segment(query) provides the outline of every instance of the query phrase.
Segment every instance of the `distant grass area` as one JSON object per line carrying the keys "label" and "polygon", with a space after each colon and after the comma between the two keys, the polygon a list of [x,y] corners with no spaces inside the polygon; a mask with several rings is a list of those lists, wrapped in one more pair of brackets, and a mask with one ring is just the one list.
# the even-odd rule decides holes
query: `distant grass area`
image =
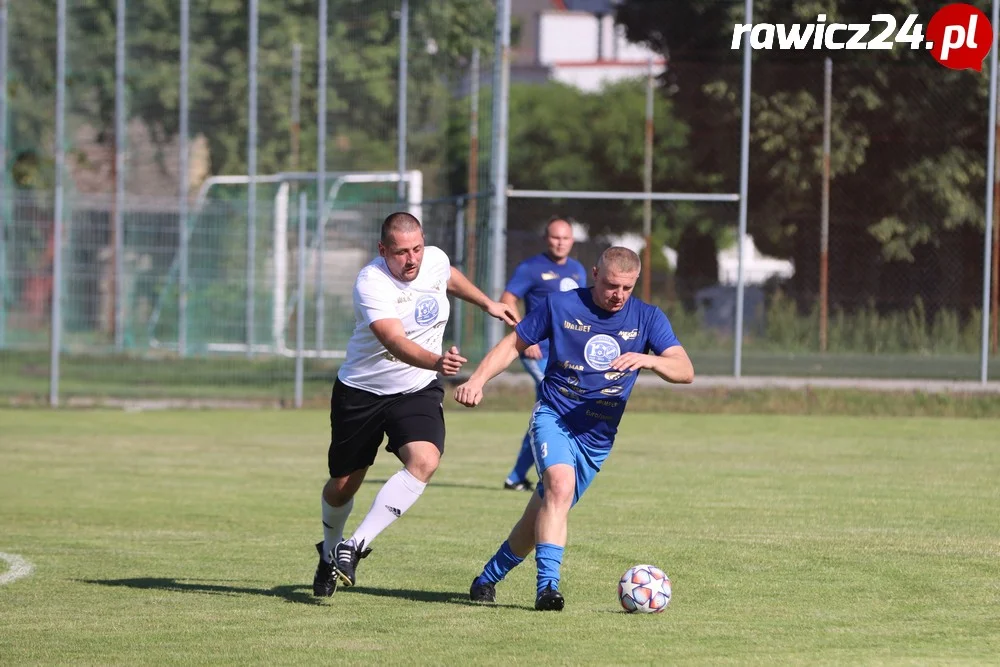
{"label": "distant grass area", "polygon": [[[980,377],[981,362],[978,355],[867,354],[848,353],[824,354],[814,353],[788,353],[748,351],[742,355],[742,375],[754,376],[829,377],[899,379],[976,380]],[[717,349],[710,351],[695,350],[690,353],[697,372],[704,375],[733,375],[733,351]],[[991,379],[1000,380],[1000,357],[989,359],[988,372]]]}
{"label": "distant grass area", "polygon": [[[642,386],[634,389],[628,404],[628,412],[754,415],[831,415],[885,417],[922,417],[1000,418],[1000,394],[964,394],[868,391],[855,389],[728,389],[716,388],[700,390],[689,389],[677,390],[665,385],[661,388]],[[510,388],[488,388],[481,410],[517,410],[526,415],[534,403],[534,393]],[[456,409],[466,409],[452,401]]]}
{"label": "distant grass area", "polygon": [[[294,397],[294,359],[249,359],[242,357],[219,357],[176,359],[140,359],[129,357],[65,355],[61,361],[60,395],[63,405],[99,404],[103,401],[187,399],[196,402],[231,401],[290,407]],[[750,390],[710,388],[678,391],[666,386],[636,388],[628,410],[697,413],[837,414],[850,415],[983,417],[1000,416],[1000,394],[962,395],[909,392],[888,393],[855,389],[760,389]],[[49,377],[48,356],[43,353],[0,353],[0,404],[47,405]],[[791,375],[835,377],[861,377],[866,358],[825,358],[807,367],[805,359],[772,355],[769,359],[759,355],[744,358],[744,375]],[[327,405],[339,362],[306,360],[303,391],[306,405],[319,408]],[[534,399],[533,392],[498,385],[491,386],[484,409],[529,409]],[[719,354],[693,354],[697,371],[704,375],[731,374],[731,359]],[[918,369],[915,359],[907,366],[877,357],[867,358],[868,370]],[[921,360],[923,370],[941,369],[941,378],[953,378],[942,370],[959,367],[955,360]],[[902,372],[888,377],[911,377]],[[1000,378],[999,366],[994,377]]]}
{"label": "distant grass area", "polygon": [[[996,664],[1000,643],[997,609],[998,420],[874,419],[817,417],[628,414],[611,458],[572,515],[562,583],[568,606],[561,614],[534,612],[534,561],[530,557],[499,586],[497,606],[469,604],[468,585],[519,515],[527,496],[499,489],[521,437],[525,413],[462,411],[446,406],[450,438],[444,462],[417,505],[375,541],[372,555],[360,564],[358,586],[319,601],[311,596],[316,541],[322,537],[318,495],[325,476],[328,420],[325,411],[197,411],[161,412],[0,410],[0,552],[18,555],[35,566],[33,575],[0,586],[0,655],[4,664],[498,664],[751,664]],[[640,561],[664,567],[673,580],[674,600],[661,616],[637,616],[620,613],[614,591],[620,573]],[[358,495],[348,529],[356,527],[380,485],[399,465],[383,451]]]}

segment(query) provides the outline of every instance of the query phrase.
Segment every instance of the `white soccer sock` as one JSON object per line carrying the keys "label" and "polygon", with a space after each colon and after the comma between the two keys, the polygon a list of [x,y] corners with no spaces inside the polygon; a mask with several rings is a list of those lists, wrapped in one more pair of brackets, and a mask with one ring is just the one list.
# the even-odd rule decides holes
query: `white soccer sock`
{"label": "white soccer sock", "polygon": [[424,491],[427,484],[418,480],[404,468],[391,477],[383,486],[375,497],[372,507],[355,532],[352,538],[357,546],[369,546],[374,538],[410,508]]}
{"label": "white soccer sock", "polygon": [[321,498],[323,528],[324,536],[323,559],[327,561],[333,549],[343,538],[343,531],[349,515],[353,507],[353,497],[342,507],[332,507],[325,499]]}

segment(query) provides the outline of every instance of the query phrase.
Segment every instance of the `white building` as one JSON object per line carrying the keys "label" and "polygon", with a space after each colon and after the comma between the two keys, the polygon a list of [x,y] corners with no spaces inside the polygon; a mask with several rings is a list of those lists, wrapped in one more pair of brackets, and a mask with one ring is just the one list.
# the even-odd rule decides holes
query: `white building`
{"label": "white building", "polygon": [[[588,92],[596,92],[606,83],[646,76],[651,62],[655,75],[663,74],[667,63],[661,55],[643,46],[629,42],[625,37],[624,28],[615,25],[611,3],[607,1],[557,0],[513,0],[512,13],[522,24],[520,41],[514,48],[512,78],[523,80],[549,79],[571,85]],[[538,70],[544,70],[540,77]]]}
{"label": "white building", "polygon": [[[784,279],[791,278],[794,273],[794,265],[792,261],[769,257],[760,252],[754,244],[752,236],[748,234],[744,236],[743,252],[744,262],[744,283],[748,285],[761,285],[774,276]],[[739,253],[739,246],[735,244],[717,253],[718,271],[718,283],[724,285],[735,285],[737,281]],[[626,247],[641,255],[645,244],[642,235],[634,233],[626,233],[619,235],[606,235],[605,240],[611,244]],[[676,250],[664,245],[661,250],[670,267],[676,268],[678,254]],[[575,240],[586,240],[585,232],[574,229]]]}

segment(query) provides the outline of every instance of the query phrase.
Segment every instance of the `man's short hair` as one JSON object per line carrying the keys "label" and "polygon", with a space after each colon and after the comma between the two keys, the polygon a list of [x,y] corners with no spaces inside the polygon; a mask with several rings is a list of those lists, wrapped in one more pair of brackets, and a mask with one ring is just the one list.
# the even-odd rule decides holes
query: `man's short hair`
{"label": "man's short hair", "polygon": [[561,221],[566,223],[572,227],[575,221],[572,217],[557,215],[553,215],[546,222],[542,230],[542,234],[547,237],[551,226],[554,222]]}
{"label": "man's short hair", "polygon": [[598,260],[597,264],[598,270],[602,267],[621,273],[628,273],[639,272],[641,269],[641,261],[638,254],[628,248],[613,246],[603,251]]}
{"label": "man's short hair", "polygon": [[400,211],[392,213],[386,217],[382,224],[380,241],[384,245],[389,245],[390,237],[395,233],[400,232],[404,233],[418,231],[422,231],[422,226],[418,219],[409,213]]}

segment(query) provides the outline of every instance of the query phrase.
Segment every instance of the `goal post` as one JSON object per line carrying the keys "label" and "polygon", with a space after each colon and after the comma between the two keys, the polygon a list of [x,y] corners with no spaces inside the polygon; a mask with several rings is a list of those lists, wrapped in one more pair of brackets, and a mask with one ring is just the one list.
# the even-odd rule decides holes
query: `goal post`
{"label": "goal post", "polygon": [[[244,334],[234,339],[233,333],[222,326],[223,314],[212,314],[221,321],[201,322],[201,335],[172,335],[176,312],[176,326],[192,321],[184,310],[191,300],[177,298],[198,288],[224,290],[224,285],[209,283],[202,285],[189,276],[187,284],[179,285],[180,248],[174,258],[147,322],[147,337],[151,348],[177,351],[182,357],[192,352],[265,354],[292,357],[296,355],[295,345],[289,346],[288,328],[298,291],[310,289],[309,281],[303,286],[294,277],[298,261],[313,261],[317,268],[311,285],[315,298],[316,317],[323,317],[323,306],[328,290],[321,268],[324,262],[321,239],[328,233],[331,219],[362,208],[369,214],[400,205],[394,192],[390,195],[383,192],[363,194],[352,188],[350,202],[344,203],[345,186],[405,183],[405,199],[401,205],[417,218],[423,219],[423,175],[418,169],[401,173],[384,171],[360,172],[326,172],[323,205],[316,206],[316,188],[320,174],[313,172],[291,172],[257,176],[253,179],[262,205],[270,198],[271,247],[262,255],[240,259],[230,251],[225,258],[207,258],[209,262],[267,262],[268,285],[260,294],[271,301],[267,319],[257,321],[258,341],[265,330],[268,341],[249,345]],[[223,225],[234,220],[234,214],[226,208],[220,212],[217,206],[222,201],[244,199],[251,180],[249,175],[224,175],[207,178],[201,185],[191,209],[186,232],[189,238],[201,226]],[[305,257],[301,257],[289,247],[290,226],[298,205],[292,202],[292,191],[303,187],[311,190],[311,225]],[[345,350],[327,349],[321,336],[317,336],[313,348],[304,350],[303,356],[313,358],[342,358]],[[188,341],[184,349],[180,349],[179,340]]]}

